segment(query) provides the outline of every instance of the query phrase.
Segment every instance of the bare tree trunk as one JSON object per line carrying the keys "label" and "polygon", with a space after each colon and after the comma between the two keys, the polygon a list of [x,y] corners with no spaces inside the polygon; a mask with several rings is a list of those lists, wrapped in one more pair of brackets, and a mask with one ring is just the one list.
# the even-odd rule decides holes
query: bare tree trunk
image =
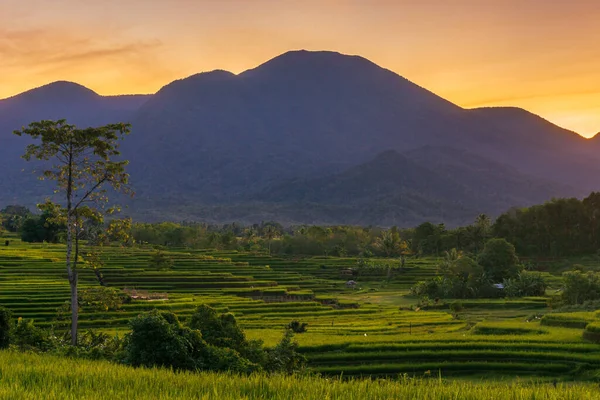
{"label": "bare tree trunk", "polygon": [[[67,247],[66,262],[67,270],[71,291],[71,311],[72,315],[71,332],[71,342],[73,346],[77,345],[78,304],[77,283],[76,259],[74,264],[72,259],[73,245],[73,233],[74,229],[73,214],[73,149],[71,143],[70,147],[68,167],[68,177],[66,195],[67,193]],[[76,230],[74,235],[77,235]],[[77,220],[75,220],[76,225]]]}
{"label": "bare tree trunk", "polygon": [[71,306],[72,310],[71,323],[71,343],[73,346],[77,346],[78,340],[78,288],[77,271],[73,271],[73,276],[74,278],[71,282]]}
{"label": "bare tree trunk", "polygon": [[73,225],[71,212],[67,211],[67,244],[66,261],[68,277],[71,291],[71,311],[72,315],[71,332],[71,342],[73,346],[77,346],[77,333],[78,311],[77,281],[77,272],[73,267],[73,263],[72,259],[73,253]]}

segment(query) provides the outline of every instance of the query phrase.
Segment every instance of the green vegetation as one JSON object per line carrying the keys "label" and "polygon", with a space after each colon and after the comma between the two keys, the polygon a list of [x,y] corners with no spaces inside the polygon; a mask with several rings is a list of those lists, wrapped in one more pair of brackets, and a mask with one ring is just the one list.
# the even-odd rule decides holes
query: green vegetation
{"label": "green vegetation", "polygon": [[341,380],[332,378],[326,379],[308,376],[260,375],[241,376],[219,373],[179,373],[158,369],[135,369],[99,361],[86,361],[31,354],[18,354],[10,352],[0,352],[0,373],[2,380],[0,387],[0,398],[13,399],[32,399],[42,398],[50,400],[85,398],[92,400],[127,398],[162,399],[162,400],[196,398],[221,400],[246,399],[367,399],[371,400],[412,398],[426,400],[460,399],[469,400],[503,400],[508,398],[516,400],[562,400],[599,399],[597,384],[533,384],[529,382],[514,383],[498,382],[482,383],[449,381],[437,379],[435,370],[431,371],[433,379],[419,379],[401,378],[397,380]]}
{"label": "green vegetation", "polygon": [[[90,223],[78,238],[74,261],[78,266],[77,324],[84,330],[77,347],[69,346],[69,297],[72,292],[64,270],[67,245],[59,229],[55,240],[31,243],[17,238],[35,217],[14,206],[9,208],[26,216],[24,221],[9,215],[10,226],[20,226],[3,234],[0,250],[0,305],[11,312],[0,312],[0,337],[8,338],[1,347],[86,359],[113,361],[113,365],[97,364],[128,374],[118,363],[136,367],[139,374],[172,374],[155,368],[171,369],[186,377],[188,372],[203,372],[194,379],[218,382],[262,382],[262,388],[277,386],[262,397],[288,395],[280,385],[312,384],[316,388],[325,388],[325,382],[356,389],[381,384],[393,393],[410,394],[421,389],[437,393],[459,387],[447,379],[470,380],[484,377],[490,382],[467,387],[482,396],[483,390],[512,390],[534,398],[544,398],[543,387],[567,397],[587,387],[582,382],[600,382],[600,311],[600,258],[595,254],[546,261],[517,255],[517,246],[496,234],[496,226],[483,214],[471,226],[447,231],[442,225],[424,224],[412,230],[344,227],[284,227],[271,222],[250,227],[191,224],[132,224],[130,220],[113,220],[107,225]],[[399,382],[338,381],[338,378],[402,378]],[[491,382],[526,377],[532,381],[531,386]],[[324,378],[297,376],[289,379],[275,374],[295,374],[301,370]],[[462,231],[460,246],[448,248],[454,237]],[[230,386],[231,393],[246,389]],[[577,382],[577,386],[565,386],[565,382]]]}
{"label": "green vegetation", "polygon": [[11,312],[0,306],[0,350],[8,347],[10,343],[11,329],[11,322],[12,316]]}
{"label": "green vegetation", "polygon": [[[101,287],[93,267],[80,269],[80,323],[83,329],[96,331],[80,335],[83,349],[74,353],[89,358],[124,359],[122,345],[112,341],[115,334],[122,338],[131,332],[130,321],[147,311],[158,310],[164,315],[176,315],[180,322],[170,332],[199,330],[204,346],[228,347],[229,360],[246,372],[258,369],[252,365],[269,365],[263,357],[272,357],[277,352],[292,354],[277,368],[294,368],[301,360],[294,357],[294,345],[281,340],[284,330],[293,320],[310,328],[295,337],[299,345],[296,350],[306,358],[308,370],[326,375],[395,377],[401,374],[416,377],[441,374],[445,378],[474,378],[486,373],[488,378],[533,377],[544,380],[597,380],[600,369],[600,348],[585,338],[584,328],[599,317],[594,311],[556,312],[548,307],[552,295],[506,298],[452,300],[410,297],[410,289],[416,282],[436,276],[454,256],[441,258],[408,256],[403,267],[400,260],[370,258],[366,269],[356,277],[347,275],[348,269],[360,269],[361,259],[333,257],[282,258],[259,252],[228,250],[200,250],[174,247],[160,250],[174,262],[172,268],[157,270],[150,261],[156,252],[153,247],[142,245],[126,246],[104,246],[100,255],[102,276],[106,287]],[[69,325],[63,308],[69,296],[68,283],[64,281],[64,244],[28,244],[8,235],[11,245],[0,247],[0,304],[13,312],[15,318],[23,318],[21,329],[41,347],[48,346],[33,328],[54,329],[58,334]],[[549,292],[564,287],[559,269],[556,274],[521,272],[541,276],[550,283]],[[135,365],[172,365],[161,363],[130,362]],[[357,279],[355,287],[346,286],[347,279]],[[106,350],[99,351],[92,343],[102,343]],[[206,311],[200,319],[197,315],[199,305]],[[265,341],[262,354],[257,340]],[[16,347],[28,348],[25,339]],[[394,266],[388,279],[388,265]],[[221,352],[218,359],[228,359]],[[71,354],[64,349],[59,354]]]}

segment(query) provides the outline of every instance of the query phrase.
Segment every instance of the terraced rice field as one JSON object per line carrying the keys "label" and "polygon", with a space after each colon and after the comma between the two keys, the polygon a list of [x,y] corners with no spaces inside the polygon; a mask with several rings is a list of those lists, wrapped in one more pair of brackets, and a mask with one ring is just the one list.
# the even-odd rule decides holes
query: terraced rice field
{"label": "terraced rice field", "polygon": [[[524,376],[563,380],[600,379],[600,346],[583,340],[583,330],[588,323],[598,320],[598,313],[547,314],[541,320],[529,317],[548,313],[545,298],[502,299],[462,301],[464,311],[457,316],[450,314],[447,302],[441,301],[421,311],[417,306],[417,300],[405,296],[413,283],[433,276],[436,270],[434,259],[410,259],[405,270],[388,280],[375,277],[360,279],[357,289],[346,288],[343,270],[356,265],[356,260],[348,258],[315,258],[292,260],[247,253],[204,250],[172,249],[165,253],[174,260],[174,267],[167,271],[159,271],[150,266],[153,249],[108,247],[104,250],[102,274],[109,287],[168,294],[168,300],[134,300],[120,309],[102,312],[84,309],[80,319],[82,328],[94,328],[116,333],[125,333],[129,320],[141,312],[155,308],[171,310],[184,319],[200,304],[207,303],[222,311],[232,311],[250,338],[261,338],[270,346],[280,339],[284,326],[294,319],[309,323],[307,332],[296,337],[313,370],[326,375],[361,376],[396,376],[404,373],[415,376],[442,375],[452,377],[509,377]],[[11,246],[0,246],[0,304],[12,310],[17,317],[30,318],[40,325],[50,325],[69,296],[64,264],[64,247],[60,245],[24,244],[11,237]],[[99,285],[96,275],[90,269],[80,269],[80,285],[82,289]]]}

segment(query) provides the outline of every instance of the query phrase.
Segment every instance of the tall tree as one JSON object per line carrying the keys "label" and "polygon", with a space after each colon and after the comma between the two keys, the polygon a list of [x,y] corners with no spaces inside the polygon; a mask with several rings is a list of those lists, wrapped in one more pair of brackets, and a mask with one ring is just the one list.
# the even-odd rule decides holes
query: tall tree
{"label": "tall tree", "polygon": [[269,224],[264,227],[263,232],[263,237],[267,240],[268,244],[268,248],[269,256],[271,253],[271,249],[272,241],[280,236],[280,232],[278,228],[271,224]]}
{"label": "tall tree", "polygon": [[483,267],[488,277],[494,280],[495,283],[502,282],[503,279],[514,278],[518,275],[520,267],[518,258],[516,254],[515,247],[504,239],[500,238],[496,238],[488,241],[478,259],[479,264]]}
{"label": "tall tree", "polygon": [[402,240],[397,230],[392,228],[393,229],[382,231],[380,236],[376,237],[375,241],[373,246],[377,249],[383,252],[386,257],[393,257],[401,255],[408,255],[408,244]]}
{"label": "tall tree", "polygon": [[66,266],[71,292],[71,337],[73,345],[77,345],[78,308],[78,275],[77,266],[79,246],[78,241],[82,220],[88,218],[102,220],[104,214],[111,213],[115,209],[103,207],[108,201],[108,188],[118,192],[130,193],[128,185],[129,175],[124,171],[128,161],[119,159],[119,143],[130,131],[130,125],[122,123],[79,129],[63,120],[53,121],[45,120],[32,123],[13,133],[19,136],[28,136],[34,139],[36,143],[28,145],[23,158],[28,161],[35,159],[46,161],[50,164],[41,171],[40,179],[48,179],[56,182],[55,192],[61,200],[55,204],[48,200],[44,209],[53,211],[57,219],[64,220],[67,228],[66,241]]}

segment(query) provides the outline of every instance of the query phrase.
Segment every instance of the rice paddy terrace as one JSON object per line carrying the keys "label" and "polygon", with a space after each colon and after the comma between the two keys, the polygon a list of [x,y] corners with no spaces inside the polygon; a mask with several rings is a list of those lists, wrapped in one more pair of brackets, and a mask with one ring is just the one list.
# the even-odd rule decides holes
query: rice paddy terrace
{"label": "rice paddy terrace", "polygon": [[[352,258],[310,258],[293,260],[232,251],[172,249],[164,253],[174,261],[173,267],[164,271],[152,267],[153,249],[108,247],[103,250],[103,284],[140,295],[116,310],[100,311],[83,308],[79,326],[118,333],[126,332],[129,320],[141,312],[156,308],[170,310],[184,319],[200,304],[206,303],[220,310],[233,313],[250,338],[261,338],[270,346],[279,339],[285,326],[293,319],[308,323],[308,332],[296,336],[313,370],[328,375],[360,376],[435,375],[458,377],[501,377],[532,376],[550,379],[596,379],[600,377],[600,346],[583,340],[584,327],[589,323],[600,320],[598,313],[549,314],[545,298],[535,298],[462,301],[463,310],[457,315],[450,312],[448,303],[441,300],[419,309],[418,300],[406,296],[411,285],[436,273],[436,259],[409,259],[403,271],[388,279],[373,277],[358,278],[357,288],[347,288],[345,270],[357,264]],[[0,247],[0,305],[12,310],[16,317],[31,318],[39,325],[50,325],[57,317],[57,311],[70,298],[64,263],[64,245],[25,244],[11,237],[11,245]],[[80,269],[80,288],[99,287],[99,281],[92,269]]]}

